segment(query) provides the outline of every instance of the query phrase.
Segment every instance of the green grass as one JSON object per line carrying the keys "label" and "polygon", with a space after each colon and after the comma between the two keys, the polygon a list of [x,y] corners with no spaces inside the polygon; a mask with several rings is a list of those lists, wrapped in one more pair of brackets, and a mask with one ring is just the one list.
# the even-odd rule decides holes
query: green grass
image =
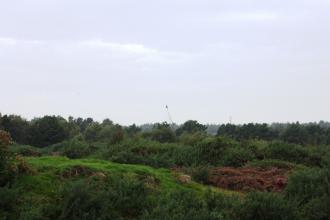
{"label": "green grass", "polygon": [[[169,169],[160,168],[158,169],[147,166],[142,165],[120,164],[102,160],[94,159],[69,159],[65,157],[29,157],[25,159],[31,166],[37,170],[38,174],[35,176],[23,177],[22,182],[26,182],[28,180],[27,184],[32,181],[37,181],[40,185],[44,184],[47,185],[51,183],[54,185],[61,184],[60,180],[57,178],[56,174],[60,173],[64,170],[71,167],[76,166],[83,166],[92,169],[96,171],[103,172],[107,173],[111,175],[131,175],[145,173],[155,177],[160,181],[160,190],[168,191],[168,190],[181,188],[182,189],[189,189],[199,191],[205,191],[209,189],[222,193],[230,195],[233,194],[238,194],[237,192],[206,186],[193,182],[187,184],[183,184],[178,181],[177,180]],[[44,187],[39,187],[37,188],[41,189]]]}
{"label": "green grass", "polygon": [[61,193],[66,185],[81,179],[91,180],[90,176],[81,175],[69,177],[63,176],[63,173],[71,168],[79,166],[85,168],[94,173],[102,173],[109,177],[122,178],[129,178],[133,181],[141,177],[151,177],[157,180],[157,184],[151,186],[154,187],[152,195],[156,198],[169,192],[177,190],[188,191],[193,192],[202,197],[209,190],[227,197],[237,196],[241,197],[241,193],[236,192],[203,185],[195,182],[186,183],[182,183],[178,181],[175,175],[171,170],[162,168],[158,169],[142,165],[122,164],[96,159],[69,159],[65,157],[56,157],[44,156],[42,157],[24,157],[28,164],[34,172],[33,174],[22,174],[17,177],[12,188],[19,191],[19,202],[15,209],[15,213],[19,213],[20,216],[32,216],[37,215],[42,208],[49,207],[61,200]]}

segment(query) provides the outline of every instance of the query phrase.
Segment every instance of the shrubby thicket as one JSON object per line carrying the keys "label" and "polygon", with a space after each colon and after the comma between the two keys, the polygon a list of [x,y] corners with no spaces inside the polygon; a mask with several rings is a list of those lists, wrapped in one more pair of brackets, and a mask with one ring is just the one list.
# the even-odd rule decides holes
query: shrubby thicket
{"label": "shrubby thicket", "polygon": [[285,191],[281,193],[252,192],[242,197],[227,197],[211,192],[204,192],[202,196],[188,191],[174,190],[160,194],[147,187],[143,179],[130,179],[118,177],[101,182],[78,181],[67,185],[63,188],[57,203],[50,207],[43,207],[34,213],[26,213],[26,216],[31,215],[31,219],[70,219],[268,219],[330,219],[330,205],[330,124],[325,122],[302,124],[297,123],[285,124],[251,124],[237,125],[230,124],[206,126],[192,119],[181,125],[169,124],[165,122],[140,126],[134,124],[130,126],[121,126],[108,119],[98,122],[90,118],[65,118],[58,116],[47,116],[34,119],[30,121],[15,115],[0,115],[0,201],[0,214],[10,219],[18,219],[18,216],[11,216],[15,206],[19,201],[17,192],[10,186],[19,172],[19,162],[17,156],[63,155],[69,158],[97,158],[125,164],[141,164],[159,168],[171,168],[184,167],[191,170],[192,177],[196,182],[205,183],[212,168],[225,166],[236,167],[246,166],[299,168],[292,171]]}

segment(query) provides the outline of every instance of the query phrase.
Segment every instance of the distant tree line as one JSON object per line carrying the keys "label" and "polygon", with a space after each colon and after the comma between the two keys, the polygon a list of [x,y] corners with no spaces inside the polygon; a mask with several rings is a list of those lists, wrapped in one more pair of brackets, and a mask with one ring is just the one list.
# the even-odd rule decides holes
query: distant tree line
{"label": "distant tree line", "polygon": [[221,125],[218,130],[217,135],[222,136],[228,136],[236,140],[258,139],[267,140],[281,140],[290,143],[305,145],[313,145],[330,144],[330,128],[325,122],[315,123],[301,124],[298,122],[294,123],[282,124],[279,123],[270,125],[266,124],[258,124],[248,123],[250,124],[237,125],[229,124]]}
{"label": "distant tree line", "polygon": [[300,122],[283,124],[279,123],[269,125],[267,124],[250,123],[241,125],[230,124],[214,125],[203,125],[194,120],[190,120],[181,125],[164,123],[147,124],[140,126],[134,124],[130,126],[121,126],[108,119],[98,122],[91,118],[76,118],[70,117],[66,119],[60,116],[46,116],[27,120],[17,115],[0,115],[0,129],[4,130],[10,133],[13,140],[20,144],[30,145],[40,147],[44,147],[70,139],[78,135],[82,135],[86,141],[90,143],[105,140],[110,143],[118,143],[126,137],[132,137],[140,132],[144,138],[164,143],[168,143],[175,142],[179,139],[188,144],[196,139],[208,135],[226,136],[235,140],[242,141],[251,139],[268,140],[280,140],[285,142],[306,145],[326,145],[330,144],[330,123],[322,121],[318,123],[299,124]]}

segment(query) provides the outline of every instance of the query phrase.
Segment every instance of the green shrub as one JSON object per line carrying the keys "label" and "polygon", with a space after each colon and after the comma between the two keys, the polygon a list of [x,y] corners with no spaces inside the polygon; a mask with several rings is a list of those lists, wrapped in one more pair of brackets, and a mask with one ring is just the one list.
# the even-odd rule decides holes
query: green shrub
{"label": "green shrub", "polygon": [[160,220],[212,220],[233,219],[237,219],[235,214],[233,210],[241,206],[241,199],[237,197],[227,196],[217,193],[215,193],[209,190],[201,194],[197,194],[191,191],[185,190],[173,190],[159,196],[153,209],[146,212],[142,219],[149,220],[147,219]]}
{"label": "green shrub", "polygon": [[177,190],[175,191],[169,192],[158,200],[157,203],[151,212],[146,212],[142,219],[149,220],[147,219],[160,220],[199,220],[203,219],[208,220],[222,219],[223,215],[221,212],[218,212],[209,210],[206,202],[195,194],[188,191]]}
{"label": "green shrub", "polygon": [[200,164],[207,164],[216,166],[221,164],[221,160],[223,157],[224,153],[226,149],[238,146],[237,142],[225,137],[209,137],[200,142],[196,147],[197,155],[197,163]]}
{"label": "green shrub", "polygon": [[104,141],[111,144],[116,144],[121,142],[124,138],[124,131],[121,126],[117,125],[107,125],[103,127],[102,128],[99,133],[98,138],[96,141]]}
{"label": "green shrub", "polygon": [[318,168],[310,168],[303,170],[299,170],[290,175],[289,179],[288,184],[285,191],[286,197],[292,201],[297,201],[302,211],[303,215],[307,219],[327,219],[330,215],[330,173],[329,168],[320,169]]}
{"label": "green shrub", "polygon": [[63,150],[63,154],[69,158],[73,159],[80,158],[81,158],[88,155],[90,152],[89,146],[84,140],[81,136],[76,136],[76,137],[70,140],[66,141],[62,143]]}
{"label": "green shrub", "polygon": [[23,156],[31,156],[38,157],[42,155],[40,151],[36,149],[35,149],[32,147],[26,146],[24,146],[20,148],[17,151],[17,153]]}
{"label": "green shrub", "polygon": [[265,158],[265,150],[268,146],[269,144],[270,143],[264,140],[250,139],[249,140],[245,140],[240,143],[244,149],[245,148],[248,149],[253,152],[257,159],[261,160]]}
{"label": "green shrub", "polygon": [[9,187],[0,187],[0,219],[13,219],[17,218],[15,211],[16,206],[18,201],[18,191],[14,189],[10,189]]}
{"label": "green shrub", "polygon": [[60,219],[113,219],[134,219],[142,215],[143,210],[147,210],[150,206],[149,201],[147,197],[148,191],[143,182],[136,179],[132,179],[119,177],[113,177],[107,184],[96,182],[89,182],[83,181],[77,182],[72,185],[67,186],[63,192],[63,202],[61,206],[61,214]]}
{"label": "green shrub", "polygon": [[238,147],[233,147],[225,150],[223,156],[221,160],[221,164],[224,166],[228,166],[239,167],[245,165],[247,162],[255,159],[255,156],[252,151],[246,148]]}
{"label": "green shrub", "polygon": [[204,133],[206,132],[196,132],[192,134],[185,132],[180,136],[180,138],[179,139],[182,144],[190,146],[194,146],[198,143],[205,139],[208,136]]}
{"label": "green shrub", "polygon": [[118,144],[114,145],[109,145],[107,150],[104,154],[104,158],[115,162],[133,164],[143,164],[155,167],[170,167],[174,165],[176,158],[177,150],[183,146],[177,144],[165,143],[160,143],[158,142],[140,139],[141,140],[126,140]]}
{"label": "green shrub", "polygon": [[199,163],[197,155],[197,151],[196,147],[188,146],[181,146],[174,149],[173,157],[174,163],[174,164],[178,166],[189,166],[199,164]]}
{"label": "green shrub", "polygon": [[297,165],[296,164],[285,161],[278,160],[272,159],[268,159],[263,160],[256,160],[248,162],[246,165],[252,167],[258,167],[265,168],[274,167],[288,169],[292,169],[297,167]]}
{"label": "green shrub", "polygon": [[162,143],[171,143],[175,142],[176,138],[176,136],[173,130],[169,127],[157,127],[159,128],[155,128],[149,132],[147,132],[143,133],[143,137],[150,140],[155,141]]}
{"label": "green shrub", "polygon": [[315,146],[311,147],[308,147],[307,150],[309,156],[308,157],[306,160],[305,164],[312,166],[316,166],[321,167],[325,165],[325,162],[326,164],[329,157],[330,159],[330,146]]}
{"label": "green shrub", "polygon": [[303,147],[299,145],[286,143],[285,142],[275,141],[277,142],[272,142],[265,150],[265,154],[267,159],[275,159],[287,161],[297,163],[306,163],[307,160],[308,162],[308,151]]}
{"label": "green shrub", "polygon": [[18,173],[18,168],[16,162],[16,158],[13,152],[10,151],[8,146],[11,142],[11,139],[10,134],[4,131],[0,130],[0,187],[9,184],[14,178]]}
{"label": "green shrub", "polygon": [[239,219],[244,220],[290,220],[299,219],[297,209],[294,202],[290,202],[284,199],[282,195],[279,194],[269,193],[253,192],[255,193],[249,193],[245,199],[240,209],[237,210],[239,214]]}
{"label": "green shrub", "polygon": [[198,167],[192,168],[191,175],[194,181],[202,183],[207,183],[210,173],[209,174],[210,170],[210,167],[204,166],[200,166]]}

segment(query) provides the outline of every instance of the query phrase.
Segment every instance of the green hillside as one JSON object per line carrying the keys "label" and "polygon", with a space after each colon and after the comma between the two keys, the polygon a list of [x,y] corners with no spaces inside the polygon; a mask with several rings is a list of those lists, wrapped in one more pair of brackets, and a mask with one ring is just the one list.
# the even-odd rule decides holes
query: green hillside
{"label": "green hillside", "polygon": [[[223,200],[240,199],[241,194],[236,192],[206,186],[190,181],[186,183],[182,183],[179,179],[181,174],[175,173],[168,169],[157,169],[141,165],[136,165],[120,164],[101,160],[91,159],[69,159],[65,157],[26,157],[26,161],[31,170],[31,174],[25,174],[18,177],[10,190],[17,199],[10,213],[1,213],[8,218],[15,219],[53,219],[59,217],[62,219],[69,219],[93,218],[98,215],[101,208],[97,206],[99,198],[93,198],[107,192],[110,187],[115,195],[108,201],[105,197],[102,206],[107,202],[116,200],[111,208],[116,207],[117,202],[118,208],[123,210],[114,210],[110,216],[105,216],[104,219],[108,219],[111,217],[122,219],[135,219],[150,215],[157,216],[158,214],[152,212],[153,209],[162,204],[162,202],[169,199],[173,199],[173,203],[177,203],[176,199],[180,200],[178,204],[173,205],[180,209],[184,209],[190,207],[189,203],[184,204],[192,199],[198,204],[195,211],[199,210],[203,216],[208,210],[204,201],[207,196],[218,197]],[[75,192],[82,195],[72,195],[72,200],[79,200],[80,196],[86,199],[88,210],[80,210],[76,208],[70,212],[65,204],[70,200],[70,205],[74,205],[75,201],[71,201],[65,192],[74,191],[75,187],[80,187],[91,192],[85,191]],[[125,208],[125,202],[132,203],[126,208],[136,210],[131,213]],[[173,217],[171,213],[167,211],[169,220]],[[80,206],[84,206],[82,201],[76,201]],[[173,210],[184,214],[183,210]],[[198,217],[195,212],[192,216]],[[166,207],[157,207],[163,209]],[[219,212],[218,214],[225,215]]]}

